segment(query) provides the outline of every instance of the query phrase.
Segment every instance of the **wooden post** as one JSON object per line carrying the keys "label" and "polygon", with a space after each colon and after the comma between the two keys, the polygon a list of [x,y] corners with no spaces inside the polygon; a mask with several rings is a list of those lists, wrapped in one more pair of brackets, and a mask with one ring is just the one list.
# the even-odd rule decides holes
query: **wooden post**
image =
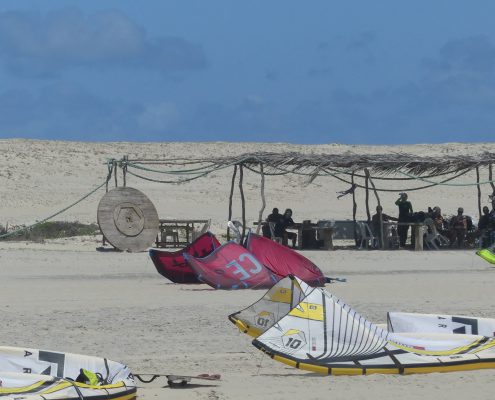
{"label": "wooden post", "polygon": [[108,161],[107,164],[108,172],[106,182],[106,192],[108,192],[108,184],[111,178],[113,172],[113,168],[114,162],[112,161],[113,162]]}
{"label": "wooden post", "polygon": [[126,181],[127,163],[128,157],[127,155],[123,157],[123,161],[124,161],[122,166],[123,178],[123,187],[126,187]]}
{"label": "wooden post", "polygon": [[371,220],[371,217],[369,207],[369,173],[365,168],[365,201],[367,216],[367,220],[368,224]]}
{"label": "wooden post", "polygon": [[[356,216],[357,206],[355,196],[355,190],[352,191],[353,207],[353,213],[354,229],[354,233],[355,243],[357,247],[358,241],[356,227]],[[351,183],[353,187],[354,185],[354,170],[351,175]]]}
{"label": "wooden post", "polygon": [[118,187],[117,174],[117,160],[114,160],[113,164],[114,176],[115,183],[115,187]]}
{"label": "wooden post", "polygon": [[384,234],[384,230],[382,213],[380,199],[377,191],[373,181],[367,168],[365,168],[365,173],[369,181],[372,186],[375,196],[377,200],[377,205],[380,206],[380,211],[378,211],[380,227],[380,239],[381,249],[385,249]]}
{"label": "wooden post", "polygon": [[480,178],[479,167],[476,167],[477,188],[478,202],[478,207],[479,215],[478,220],[480,220],[482,215],[481,206],[481,193],[480,182]]}
{"label": "wooden post", "polygon": [[[232,208],[233,198],[234,188],[237,171],[237,165],[234,166],[234,171],[232,177],[230,194],[229,199],[228,221],[230,221],[232,217]],[[230,239],[230,230],[231,229],[227,228],[227,241],[231,240]]]}
{"label": "wooden post", "polygon": [[239,186],[241,198],[242,219],[242,225],[241,243],[243,243],[245,236],[246,225],[245,212],[245,200],[243,188],[243,166],[244,165],[240,164],[239,169]]}
{"label": "wooden post", "polygon": [[258,224],[256,229],[256,233],[259,234],[261,227],[263,215],[264,210],[266,206],[266,202],[264,192],[265,177],[264,172],[263,165],[264,164],[260,163],[261,184],[261,189],[262,207],[259,213]]}
{"label": "wooden post", "polygon": [[492,194],[495,194],[495,183],[493,181],[493,174],[492,169],[492,165],[490,162],[489,167],[489,178],[490,184],[492,188]]}

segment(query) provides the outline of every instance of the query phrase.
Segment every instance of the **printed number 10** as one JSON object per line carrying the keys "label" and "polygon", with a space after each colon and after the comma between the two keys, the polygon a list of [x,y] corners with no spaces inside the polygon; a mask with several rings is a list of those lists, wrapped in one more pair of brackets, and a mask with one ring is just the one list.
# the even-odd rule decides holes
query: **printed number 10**
{"label": "printed number 10", "polygon": [[302,343],[302,341],[298,339],[293,338],[289,338],[288,343],[287,341],[286,346],[291,347],[289,348],[295,349],[299,348]]}

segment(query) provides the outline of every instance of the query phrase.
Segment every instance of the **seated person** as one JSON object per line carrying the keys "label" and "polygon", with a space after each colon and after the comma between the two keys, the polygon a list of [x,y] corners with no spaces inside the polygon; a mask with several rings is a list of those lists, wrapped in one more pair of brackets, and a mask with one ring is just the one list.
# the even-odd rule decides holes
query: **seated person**
{"label": "seated person", "polygon": [[275,236],[282,237],[283,243],[284,245],[288,246],[288,239],[291,239],[292,243],[292,247],[295,248],[297,241],[297,234],[293,232],[286,232],[286,228],[291,226],[295,224],[292,218],[292,209],[286,209],[283,215],[283,217],[280,221],[276,223],[275,228]]}
{"label": "seated person", "polygon": [[436,206],[432,209],[430,216],[438,233],[443,234],[445,233],[444,224],[444,219],[441,213],[441,211],[440,207]]}
{"label": "seated person", "polygon": [[262,232],[264,237],[270,238],[272,237],[271,230],[269,224],[271,222],[275,224],[275,225],[280,221],[283,219],[283,215],[279,213],[279,209],[277,208],[273,208],[272,213],[268,215],[262,227]]}
{"label": "seated person", "polygon": [[[449,225],[442,215],[440,207],[436,206],[430,211],[432,212],[427,213],[427,218],[431,219],[433,226],[438,234],[443,235],[447,241],[451,237]],[[428,233],[433,233],[431,226],[427,223],[428,229]]]}
{"label": "seated person", "polygon": [[[464,243],[468,229],[468,217],[463,214],[464,211],[462,207],[459,207],[457,215],[451,218],[450,223],[450,234],[451,248],[455,245],[459,248],[464,247]],[[471,225],[472,227],[472,220]]]}
{"label": "seated person", "polygon": [[393,217],[383,213],[382,210],[383,210],[382,206],[378,205],[376,208],[376,214],[373,215],[371,219],[371,225],[372,231],[374,236],[378,238],[379,243],[379,247],[383,247],[381,245],[381,232],[380,213],[382,218],[382,222],[394,221],[398,221],[398,218]]}

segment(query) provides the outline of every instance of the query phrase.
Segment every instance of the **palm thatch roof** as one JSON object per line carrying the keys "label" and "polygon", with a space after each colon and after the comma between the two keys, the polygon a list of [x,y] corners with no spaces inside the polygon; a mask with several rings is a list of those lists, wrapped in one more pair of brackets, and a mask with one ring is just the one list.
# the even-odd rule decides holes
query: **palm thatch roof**
{"label": "palm thatch roof", "polygon": [[[196,159],[156,159],[152,160],[123,158],[118,164],[137,177],[154,180],[127,170],[132,168],[153,172],[179,176],[173,180],[159,180],[165,183],[182,183],[205,176],[212,172],[235,166],[242,166],[254,172],[266,175],[285,175],[289,174],[304,175],[311,181],[320,176],[333,176],[338,179],[344,175],[351,175],[362,178],[364,170],[376,178],[388,180],[406,180],[422,178],[429,178],[454,174],[455,176],[447,179],[453,179],[470,171],[485,167],[489,169],[491,182],[491,167],[495,162],[495,153],[486,152],[475,155],[461,155],[421,156],[402,153],[372,154],[358,154],[349,152],[340,154],[305,154],[293,152],[254,152],[234,156]],[[165,166],[166,169],[156,170],[156,165]],[[392,174],[394,177],[385,177]]]}

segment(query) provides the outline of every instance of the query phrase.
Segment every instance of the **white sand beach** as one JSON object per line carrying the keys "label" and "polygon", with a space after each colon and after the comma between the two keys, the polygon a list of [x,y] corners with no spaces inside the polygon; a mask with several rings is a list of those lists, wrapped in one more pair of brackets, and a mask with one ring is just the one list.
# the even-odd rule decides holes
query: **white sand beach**
{"label": "white sand beach", "polygon": [[[223,375],[220,382],[197,381],[183,389],[169,389],[164,378],[147,385],[139,383],[139,399],[285,399],[293,397],[312,399],[331,397],[337,399],[418,399],[490,399],[495,391],[494,370],[406,376],[376,375],[372,376],[328,377],[297,370],[274,361],[254,348],[250,339],[230,323],[226,316],[249,305],[264,294],[261,290],[216,291],[205,285],[175,285],[157,273],[147,253],[96,252],[100,237],[81,237],[46,241],[42,243],[0,242],[0,305],[2,320],[0,335],[2,345],[38,348],[102,356],[127,364],[134,373],[191,374],[214,373]],[[104,182],[107,173],[106,160],[127,155],[132,158],[207,157],[258,151],[292,151],[335,154],[347,152],[377,154],[396,152],[432,156],[472,154],[495,150],[495,143],[392,146],[295,145],[246,143],[95,143],[16,140],[0,140],[0,225],[14,225],[34,223],[71,204]],[[304,255],[314,261],[326,275],[346,277],[348,282],[327,285],[327,289],[344,300],[371,321],[384,324],[387,311],[439,313],[495,317],[495,268],[475,255],[473,250],[399,251],[336,250],[332,251],[303,251]],[[155,205],[161,218],[211,218],[213,233],[225,233],[231,170],[225,170],[186,184],[164,185],[128,177],[127,185],[142,190]],[[294,209],[294,220],[341,219],[352,218],[352,202],[350,196],[337,200],[335,192],[348,189],[348,185],[331,178],[319,178],[308,186],[304,177],[266,177],[267,212],[274,207]],[[453,214],[458,206],[477,219],[476,186],[437,186],[430,189],[410,192],[409,197],[415,210],[426,210],[428,206],[440,206],[445,214]],[[105,192],[104,188],[59,216],[55,220],[95,222],[98,203]],[[250,224],[257,219],[260,206],[259,176],[246,173],[247,218]],[[396,215],[395,193],[381,194],[385,214]],[[363,190],[356,192],[358,199],[358,218],[366,218]],[[458,179],[462,183],[474,183],[476,178],[471,174]],[[492,188],[485,184],[482,188],[484,205]],[[234,217],[240,217],[239,196],[236,192]]]}

